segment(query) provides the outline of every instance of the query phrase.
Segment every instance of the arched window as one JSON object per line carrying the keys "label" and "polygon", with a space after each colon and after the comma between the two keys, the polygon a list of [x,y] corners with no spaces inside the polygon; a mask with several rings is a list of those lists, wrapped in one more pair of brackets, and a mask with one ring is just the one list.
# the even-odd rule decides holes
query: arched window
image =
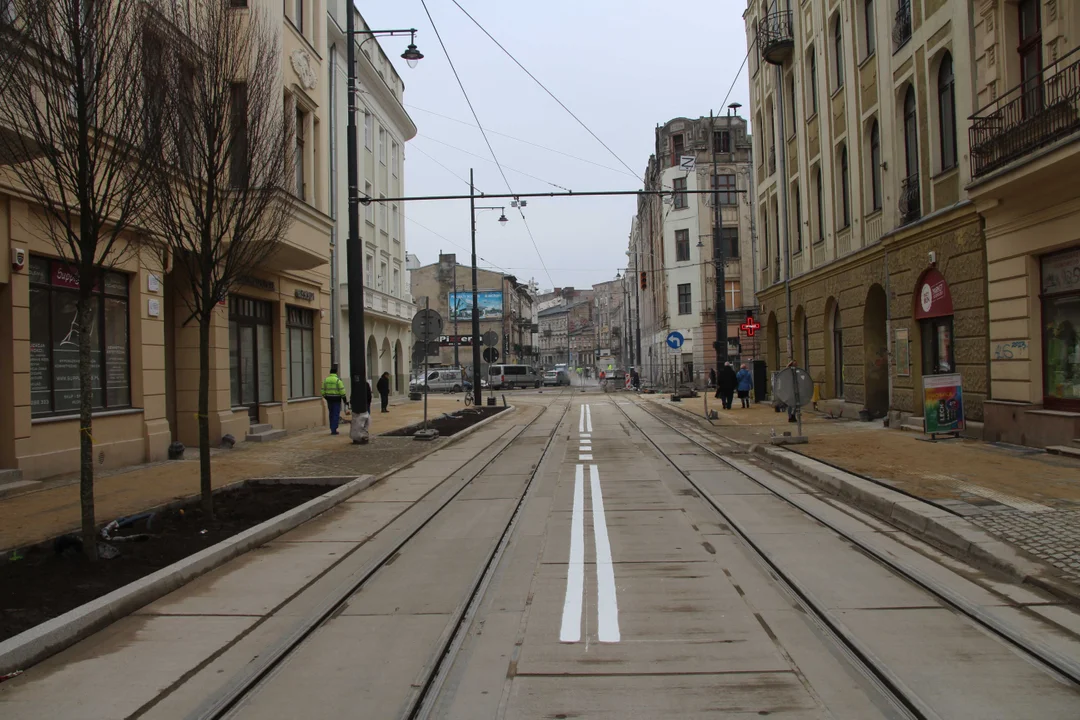
{"label": "arched window", "polygon": [[941,165],[942,171],[956,166],[957,161],[955,102],[953,65],[950,53],[945,53],[940,64],[938,74],[939,126],[941,135],[940,142]]}
{"label": "arched window", "polygon": [[816,239],[819,243],[824,240],[824,213],[823,209],[824,197],[821,170],[820,165],[815,168],[815,183],[817,210],[817,235]]}
{"label": "arched window", "polygon": [[880,210],[882,206],[881,169],[881,154],[879,128],[877,121],[874,119],[870,132],[870,170],[873,210]]}
{"label": "arched window", "polygon": [[843,46],[842,25],[839,13],[837,13],[834,29],[835,65],[836,89],[843,87],[844,83],[843,60]]}
{"label": "arched window", "polygon": [[918,175],[918,142],[916,108],[916,102],[913,86],[909,85],[904,99],[904,124],[905,166],[906,176],[910,178]]}
{"label": "arched window", "polygon": [[848,155],[846,145],[841,146],[840,161],[840,181],[841,207],[843,227],[848,227],[850,224],[849,181]]}

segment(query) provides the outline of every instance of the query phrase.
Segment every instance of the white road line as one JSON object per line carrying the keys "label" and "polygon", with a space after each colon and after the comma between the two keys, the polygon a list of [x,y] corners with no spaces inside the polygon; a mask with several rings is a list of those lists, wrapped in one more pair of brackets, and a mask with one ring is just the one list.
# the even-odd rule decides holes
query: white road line
{"label": "white road line", "polygon": [[609,540],[604,509],[598,466],[594,464],[590,466],[591,496],[595,544],[598,599],[598,638],[600,642],[617,643],[621,638],[618,619],[618,610],[616,588]]}
{"label": "white road line", "polygon": [[588,446],[583,445],[579,446],[579,452],[591,452],[592,448],[589,446]]}
{"label": "white road line", "polygon": [[591,416],[591,406],[587,404],[585,407],[586,427],[589,433],[592,433],[593,430]]}
{"label": "white road line", "polygon": [[581,640],[582,607],[584,587],[584,498],[583,465],[576,466],[570,549],[566,590],[560,636],[560,641],[573,643]]}
{"label": "white road line", "polygon": [[584,432],[585,428],[585,420],[586,414],[585,407],[586,406],[582,405],[580,414],[579,423],[579,433]]}
{"label": "white road line", "polygon": [[594,458],[591,454],[581,454],[579,458],[580,461],[586,461],[586,460],[590,461]]}
{"label": "white road line", "polygon": [[591,434],[589,433],[579,433],[581,438],[591,438]]}

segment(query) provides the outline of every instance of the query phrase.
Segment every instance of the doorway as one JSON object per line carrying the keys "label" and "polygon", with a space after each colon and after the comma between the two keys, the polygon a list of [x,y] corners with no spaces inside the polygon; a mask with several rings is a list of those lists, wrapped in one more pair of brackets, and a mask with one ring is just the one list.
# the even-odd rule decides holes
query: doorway
{"label": "doorway", "polygon": [[888,353],[887,324],[887,300],[884,289],[878,284],[873,284],[869,290],[864,308],[863,330],[864,346],[864,368],[866,388],[866,407],[874,418],[881,417],[888,413],[889,406],[889,382],[890,370]]}
{"label": "doorway", "polygon": [[229,316],[231,401],[233,408],[246,407],[252,422],[258,422],[258,404],[273,401],[273,379],[272,306],[270,302],[238,296],[229,296],[230,312]]}

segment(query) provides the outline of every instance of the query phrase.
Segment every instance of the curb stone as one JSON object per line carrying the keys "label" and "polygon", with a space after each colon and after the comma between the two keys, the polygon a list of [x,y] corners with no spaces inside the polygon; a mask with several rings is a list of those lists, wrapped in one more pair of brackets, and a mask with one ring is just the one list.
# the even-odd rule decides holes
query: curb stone
{"label": "curb stone", "polygon": [[[140,608],[254,548],[266,543],[322,513],[373,484],[376,476],[363,475],[332,489],[324,494],[214,545],[0,643],[0,675],[27,668],[72,645]],[[259,479],[261,483],[281,482],[288,479]],[[313,479],[305,478],[301,482],[311,483]]]}
{"label": "curb stone", "polygon": [[758,444],[750,444],[750,451],[782,466],[804,480],[929,544],[973,566],[1003,574],[1013,581],[1038,587],[1070,603],[1080,605],[1080,589],[1052,575],[1047,567],[1027,556],[968,521],[930,503],[878,485],[795,452]]}

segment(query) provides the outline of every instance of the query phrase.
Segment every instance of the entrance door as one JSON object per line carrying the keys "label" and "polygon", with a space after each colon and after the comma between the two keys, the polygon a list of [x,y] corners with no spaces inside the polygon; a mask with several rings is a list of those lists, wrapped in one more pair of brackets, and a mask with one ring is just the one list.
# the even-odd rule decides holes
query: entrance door
{"label": "entrance door", "polygon": [[273,402],[272,303],[236,296],[230,296],[230,354],[231,402],[233,407],[246,407],[253,422],[257,422],[259,403]]}

